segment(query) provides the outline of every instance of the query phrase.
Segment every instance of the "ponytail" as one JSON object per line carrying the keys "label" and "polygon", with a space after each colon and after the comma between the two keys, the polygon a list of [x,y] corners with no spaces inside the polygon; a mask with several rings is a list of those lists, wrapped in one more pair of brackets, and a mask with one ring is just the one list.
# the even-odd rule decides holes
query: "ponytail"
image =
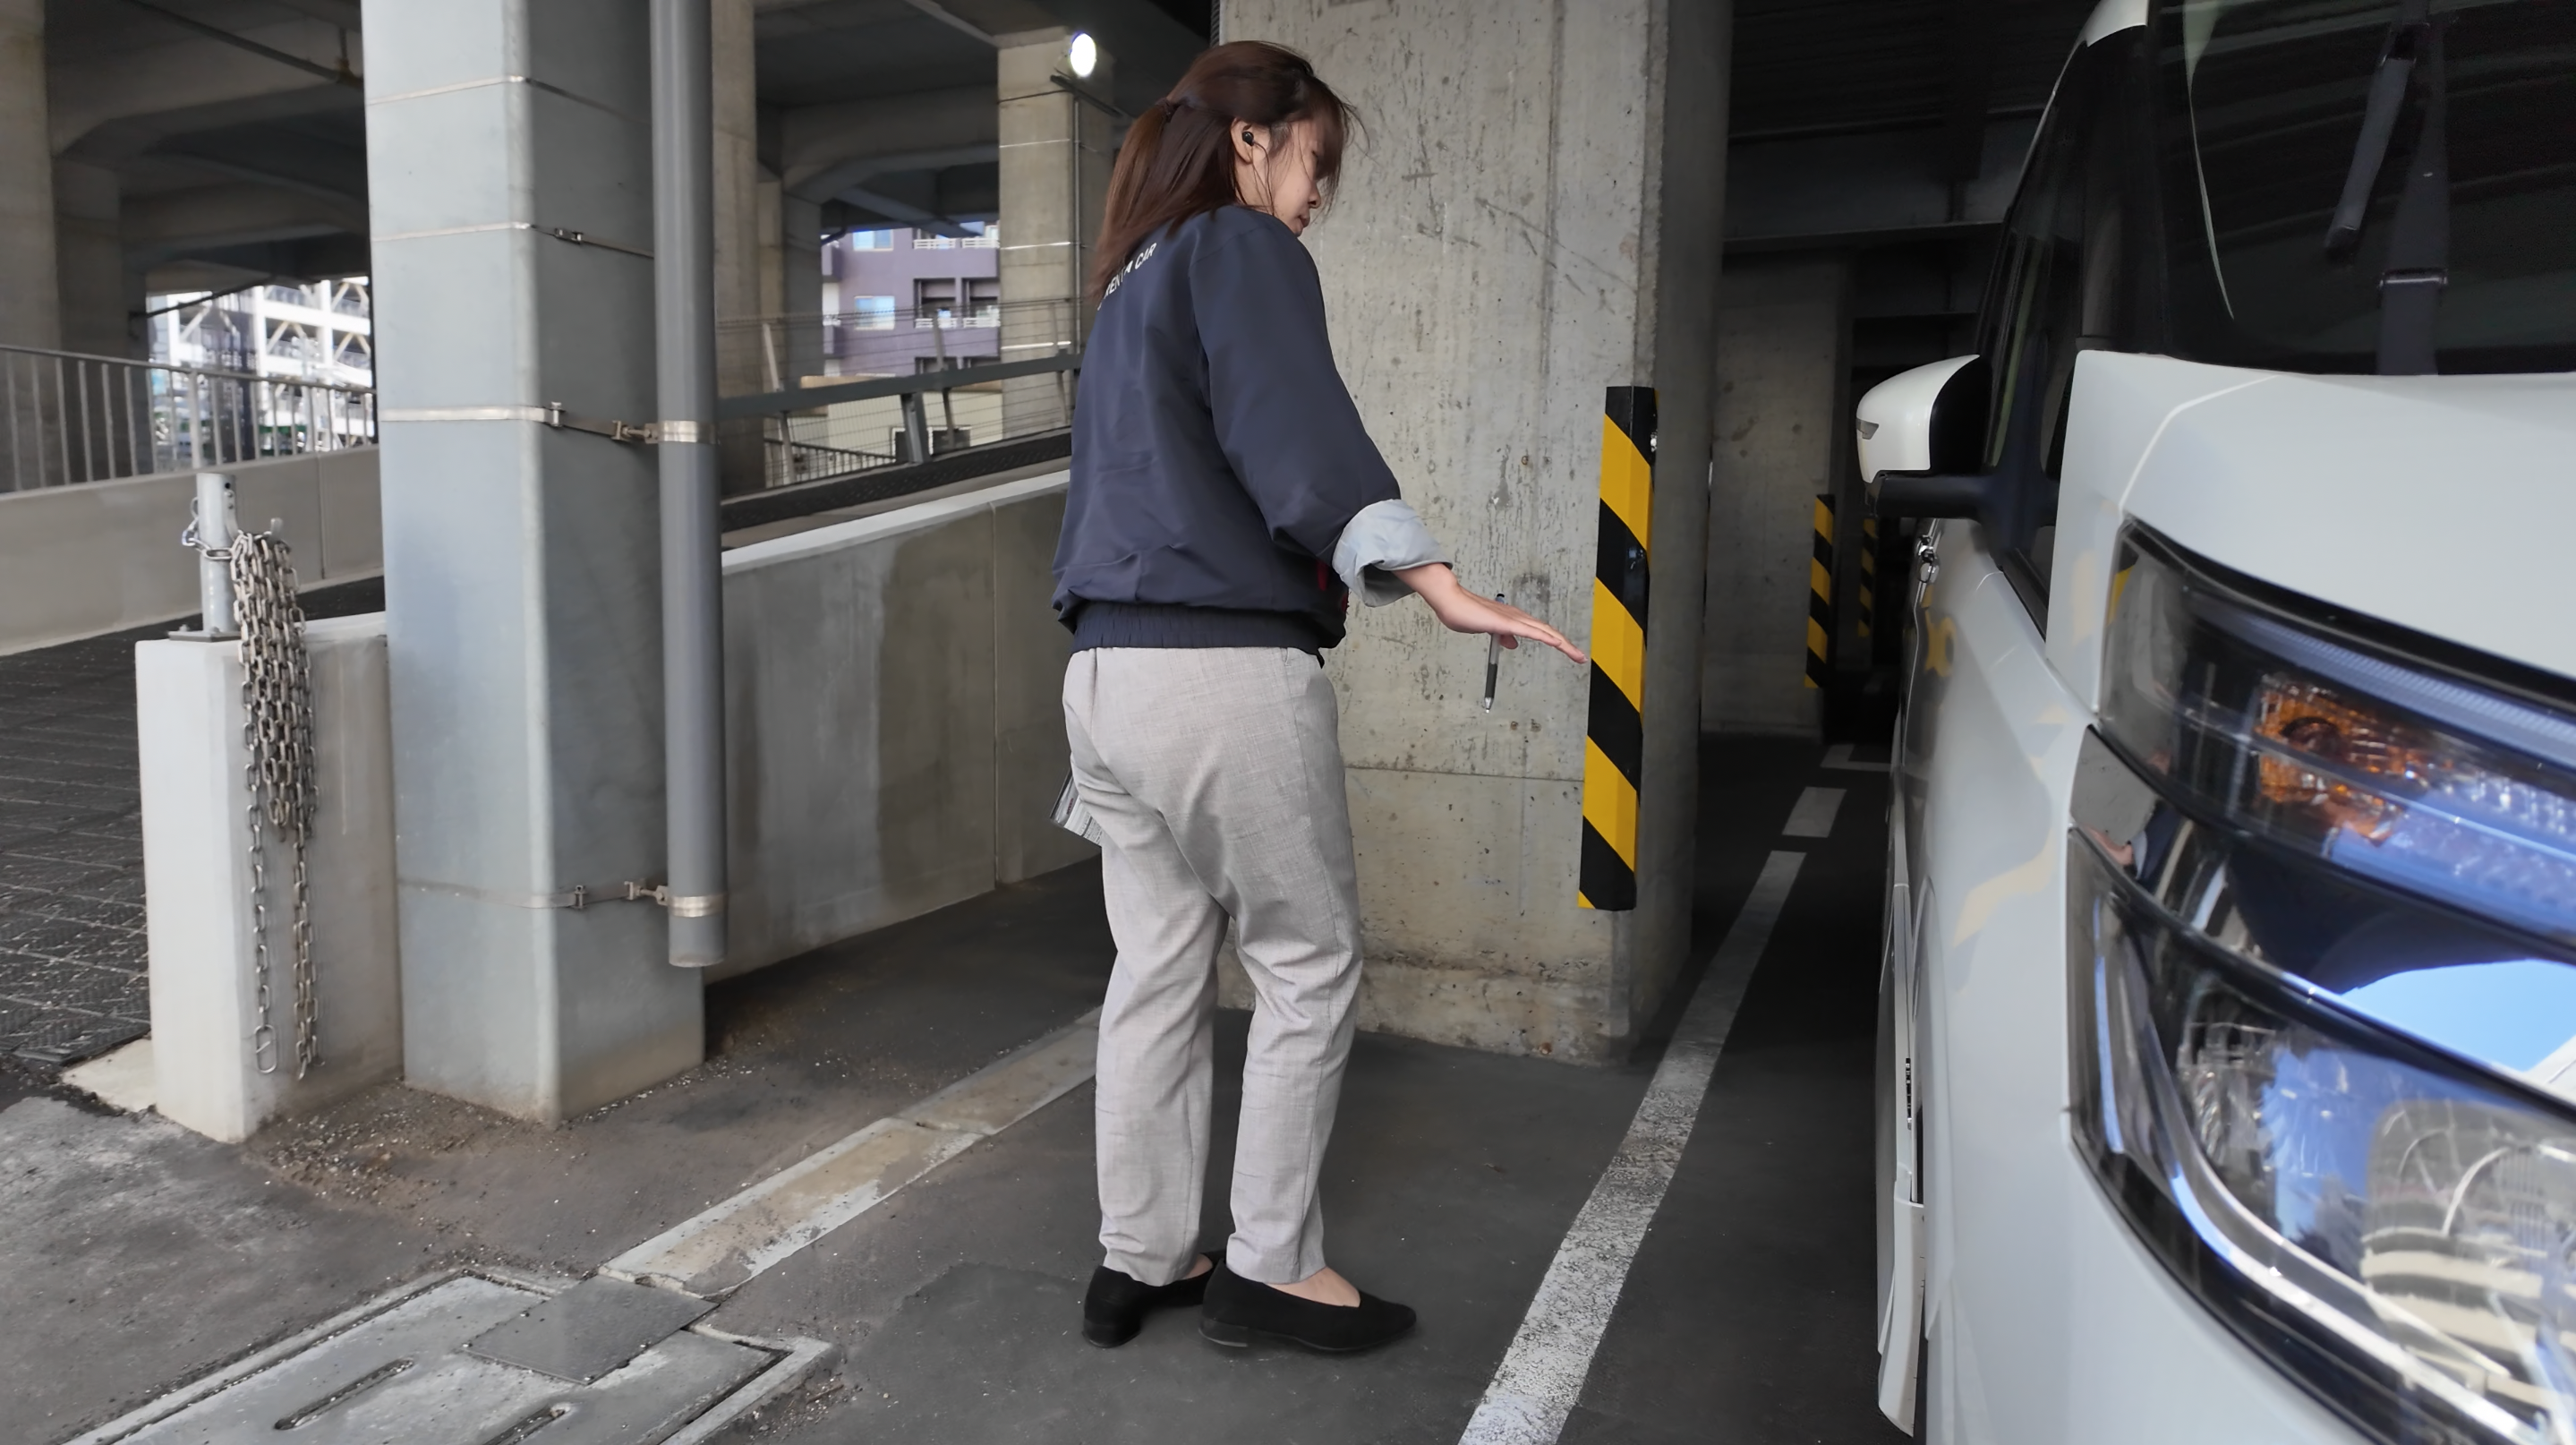
{"label": "ponytail", "polygon": [[1157,231],[1167,234],[1191,218],[1237,202],[1230,121],[1263,126],[1275,140],[1285,128],[1299,121],[1314,121],[1318,185],[1329,199],[1354,114],[1296,51],[1264,42],[1231,42],[1202,52],[1172,91],[1131,123],[1112,172],[1090,283],[1095,303],[1141,245]]}

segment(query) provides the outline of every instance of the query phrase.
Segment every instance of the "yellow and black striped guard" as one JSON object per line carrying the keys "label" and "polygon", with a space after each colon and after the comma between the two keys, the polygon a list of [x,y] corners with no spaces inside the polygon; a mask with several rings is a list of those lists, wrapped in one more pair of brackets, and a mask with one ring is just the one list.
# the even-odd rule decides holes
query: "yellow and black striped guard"
{"label": "yellow and black striped guard", "polygon": [[1828,680],[1833,627],[1834,500],[1828,493],[1814,496],[1809,612],[1806,633],[1807,652],[1805,686],[1820,689]]}
{"label": "yellow and black striped guard", "polygon": [[1578,904],[1589,909],[1626,910],[1636,907],[1638,804],[1643,752],[1642,706],[1645,670],[1656,392],[1646,387],[1607,388],[1601,469],[1599,521],[1591,635],[1592,665],[1583,785]]}

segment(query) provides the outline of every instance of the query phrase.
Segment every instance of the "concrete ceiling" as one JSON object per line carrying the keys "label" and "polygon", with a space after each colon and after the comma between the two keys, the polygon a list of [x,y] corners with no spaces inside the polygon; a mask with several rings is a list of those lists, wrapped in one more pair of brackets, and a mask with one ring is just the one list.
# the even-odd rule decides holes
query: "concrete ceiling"
{"label": "concrete ceiling", "polygon": [[230,275],[340,273],[365,266],[366,179],[357,4],[345,0],[46,0],[49,127],[63,195],[113,194],[128,270],[160,274],[164,284],[204,284]]}
{"label": "concrete ceiling", "polygon": [[826,223],[835,229],[904,225],[951,231],[962,221],[993,219],[999,205],[993,53],[995,37],[1055,27],[1090,32],[1114,61],[1113,103],[1133,114],[1168,90],[1206,40],[1205,6],[1166,0],[757,0],[756,48],[763,119],[763,161],[798,196],[823,203]]}
{"label": "concrete ceiling", "polygon": [[[350,274],[366,269],[367,191],[359,4],[346,0],[45,0],[50,129],[64,196],[114,196],[128,270],[146,273],[153,290],[235,284],[265,276]],[[868,207],[878,201],[907,221],[924,217],[989,218],[996,209],[993,35],[1054,26],[1091,30],[1118,62],[1118,102],[1132,111],[1162,93],[1204,41],[1204,8],[1183,0],[754,0],[764,162],[794,189],[815,184],[847,224],[890,223]]]}
{"label": "concrete ceiling", "polygon": [[2094,0],[1735,0],[1735,66],[1731,96],[1725,255],[1729,275],[1828,257],[1849,265],[1854,385],[1968,349],[1998,227],[2049,93]]}
{"label": "concrete ceiling", "polygon": [[[366,185],[363,95],[343,72],[363,66],[355,0],[46,0],[52,140],[60,162],[114,179],[129,264],[170,285],[263,274],[336,274],[364,268]],[[2093,0],[1736,0],[1727,239],[1732,250],[1792,249],[1850,239],[1990,229],[2009,190],[2036,113]],[[992,36],[1053,26],[1091,31],[1116,61],[1115,104],[1132,114],[1165,92],[1206,38],[1205,0],[754,0],[764,165],[840,225],[934,224],[991,217],[996,204]]]}
{"label": "concrete ceiling", "polygon": [[1727,233],[1730,249],[1796,249],[1955,229],[1992,229],[2008,199],[2039,112],[2095,0],[1735,0]]}

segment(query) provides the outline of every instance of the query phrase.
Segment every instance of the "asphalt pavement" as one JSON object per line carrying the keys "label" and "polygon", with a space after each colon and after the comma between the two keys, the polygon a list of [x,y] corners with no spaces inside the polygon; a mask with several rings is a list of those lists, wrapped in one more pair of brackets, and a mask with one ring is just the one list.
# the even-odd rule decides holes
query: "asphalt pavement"
{"label": "asphalt pavement", "polygon": [[[583,1275],[628,1247],[1067,1024],[1097,1003],[1111,954],[1089,865],[1028,882],[710,989],[710,1061],[679,1080],[551,1130],[390,1085],[228,1149],[160,1122],[31,1097],[0,1113],[0,1311],[14,1343],[0,1358],[1,1437],[46,1445],[397,1283],[461,1263]],[[1355,1049],[1324,1188],[1331,1257],[1357,1282],[1422,1310],[1414,1337],[1358,1358],[1212,1348],[1177,1314],[1115,1352],[1079,1341],[1078,1294],[1094,1262],[1090,1086],[1075,1087],[796,1252],[728,1297],[708,1323],[739,1334],[827,1340],[839,1359],[748,1427],[761,1440],[1455,1441],[1478,1406],[1572,1223],[1627,1131],[1679,1012],[1678,999],[1625,1064],[1591,1068],[1364,1034]],[[1885,775],[1823,766],[1819,744],[1716,739],[1704,749],[1694,977],[1777,851],[1802,854],[1799,873],[1718,1056],[1692,1134],[1600,1338],[1564,1440],[1876,1442],[1899,1438],[1873,1408],[1869,1086]],[[1804,794],[1840,790],[1825,837],[1781,836]],[[1221,1017],[1219,1079],[1239,1068],[1246,1015]],[[1211,1243],[1226,1234],[1222,1148],[1203,1228]],[[1237,1091],[1221,1087],[1215,1137],[1228,1139]]]}

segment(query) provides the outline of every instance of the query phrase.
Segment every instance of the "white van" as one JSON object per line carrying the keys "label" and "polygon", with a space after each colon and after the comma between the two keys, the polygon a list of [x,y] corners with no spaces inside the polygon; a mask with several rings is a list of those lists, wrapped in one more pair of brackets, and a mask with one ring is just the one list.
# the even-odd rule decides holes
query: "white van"
{"label": "white van", "polygon": [[1932,1440],[1992,1442],[2576,1442],[2576,0],[2107,0],[2063,72],[2003,231],[1974,355],[1897,376],[1858,405],[1859,455],[1880,517],[1921,519],[1892,822],[1882,1021],[1882,1408]]}

